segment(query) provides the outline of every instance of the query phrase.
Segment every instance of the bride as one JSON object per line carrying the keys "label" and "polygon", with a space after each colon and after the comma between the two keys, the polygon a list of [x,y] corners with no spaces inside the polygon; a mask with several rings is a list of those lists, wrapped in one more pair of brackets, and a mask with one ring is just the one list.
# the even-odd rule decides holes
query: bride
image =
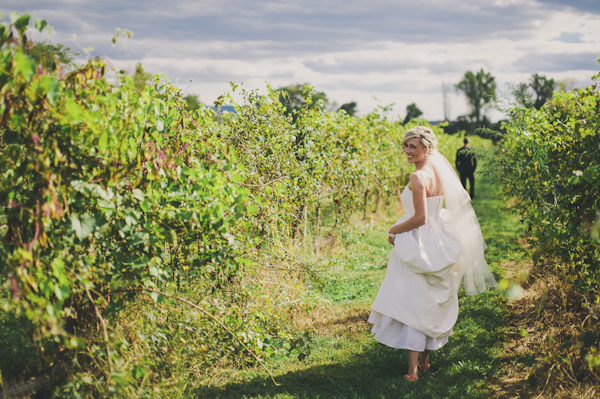
{"label": "bride", "polygon": [[[483,292],[489,287],[497,286],[484,258],[485,243],[468,195],[449,162],[437,150],[437,138],[431,129],[423,126],[417,126],[405,132],[402,143],[408,162],[415,165],[416,171],[410,175],[410,182],[400,196],[407,212],[388,231],[389,240],[394,246],[388,264],[386,275],[371,309],[369,320],[377,341],[393,348],[407,349],[409,367],[404,379],[415,382],[418,378],[418,367],[425,370],[429,369],[429,351],[440,349],[448,340],[458,316],[458,299],[457,292],[461,279],[467,295],[472,295]],[[441,208],[445,199],[446,209]]]}

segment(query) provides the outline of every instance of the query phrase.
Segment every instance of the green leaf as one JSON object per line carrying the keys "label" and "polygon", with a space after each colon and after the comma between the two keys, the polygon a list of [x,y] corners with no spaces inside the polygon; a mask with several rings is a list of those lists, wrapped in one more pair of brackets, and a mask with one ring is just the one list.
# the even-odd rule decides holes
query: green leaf
{"label": "green leaf", "polygon": [[165,296],[159,294],[155,292],[152,292],[150,295],[153,300],[157,303],[163,303],[165,299]]}
{"label": "green leaf", "polygon": [[25,14],[18,19],[18,20],[14,22],[14,25],[18,28],[16,29],[22,30],[26,29],[29,24],[30,19],[30,15],[29,14]]}
{"label": "green leaf", "polygon": [[108,144],[109,137],[107,132],[103,132],[100,136],[99,138],[99,142],[98,143],[100,152],[104,152],[105,151]]}
{"label": "green leaf", "polygon": [[71,216],[71,227],[75,232],[77,237],[81,240],[85,238],[91,233],[93,232],[96,226],[96,222],[95,218],[88,214],[84,214],[80,220],[74,212]]}
{"label": "green leaf", "polygon": [[94,231],[94,230],[96,226],[96,219],[92,216],[88,214],[84,214],[81,220],[82,232],[82,233],[85,237]]}
{"label": "green leaf", "polygon": [[9,14],[11,24],[14,24],[21,16],[19,12],[18,11],[14,11]]}
{"label": "green leaf", "polygon": [[254,216],[258,214],[258,212],[259,208],[257,206],[253,205],[247,205],[247,215],[250,216]]}
{"label": "green leaf", "polygon": [[56,296],[59,301],[63,301],[65,298],[63,295],[63,293],[59,285],[54,285],[54,292]]}
{"label": "green leaf", "polygon": [[37,19],[34,23],[35,28],[40,32],[44,31],[43,30],[47,25],[47,21],[45,20]]}
{"label": "green leaf", "polygon": [[132,152],[134,156],[137,154],[137,145],[136,140],[132,137],[131,136],[128,140],[129,148]]}
{"label": "green leaf", "polygon": [[144,371],[140,366],[136,365],[133,370],[135,379],[136,378],[137,380],[145,375]]}
{"label": "green leaf", "polygon": [[105,212],[114,210],[117,208],[116,207],[114,202],[110,200],[101,199],[98,201],[98,205],[101,209],[101,210]]}
{"label": "green leaf", "polygon": [[146,199],[145,195],[142,191],[138,189],[134,189],[132,192],[133,197],[140,201],[142,201]]}
{"label": "green leaf", "polygon": [[235,172],[231,174],[231,181],[236,182],[242,182],[244,181],[244,177],[239,174]]}
{"label": "green leaf", "polygon": [[148,212],[149,210],[149,204],[147,198],[144,198],[140,205],[140,207],[144,212]]}
{"label": "green leaf", "polygon": [[43,84],[44,90],[45,88],[47,98],[48,98],[50,104],[53,106],[55,105],[55,100],[57,96],[59,93],[60,84],[59,84],[58,80],[51,77],[44,77]]}
{"label": "green leaf", "polygon": [[79,238],[79,233],[81,230],[81,223],[79,219],[75,213],[72,213],[70,217],[71,221],[71,229],[75,231],[76,234]]}
{"label": "green leaf", "polygon": [[139,232],[134,233],[136,234],[131,235],[129,239],[128,240],[129,245],[134,246],[135,246],[149,242],[149,238],[147,233]]}
{"label": "green leaf", "polygon": [[75,120],[79,120],[81,116],[82,112],[82,109],[72,98],[68,98],[66,102],[66,103],[65,107],[69,115]]}
{"label": "green leaf", "polygon": [[30,82],[35,74],[36,70],[36,66],[34,61],[20,52],[17,52],[14,57],[16,63],[15,70],[17,74],[22,74],[26,81]]}
{"label": "green leaf", "polygon": [[85,182],[80,180],[75,180],[71,181],[71,187],[75,190],[81,193],[86,195],[90,193],[89,185]]}
{"label": "green leaf", "polygon": [[52,261],[51,266],[53,271],[53,275],[58,279],[60,279],[63,275],[64,277],[64,263],[61,258],[56,258]]}

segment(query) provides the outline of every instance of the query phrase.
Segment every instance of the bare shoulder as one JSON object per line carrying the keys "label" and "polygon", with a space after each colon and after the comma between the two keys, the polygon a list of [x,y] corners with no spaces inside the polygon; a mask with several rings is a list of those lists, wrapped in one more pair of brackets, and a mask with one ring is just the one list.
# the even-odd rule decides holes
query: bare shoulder
{"label": "bare shoulder", "polygon": [[429,170],[425,169],[426,170],[420,170],[413,172],[410,176],[410,188],[414,191],[419,190],[423,190],[429,192],[431,191],[432,184],[435,177],[433,170]]}
{"label": "bare shoulder", "polygon": [[427,171],[422,170],[418,170],[410,174],[410,179],[411,183],[416,183],[425,184],[431,177],[427,172]]}
{"label": "bare shoulder", "polygon": [[421,171],[416,171],[410,174],[410,184],[411,188],[415,188],[415,189],[423,187],[425,183],[426,177]]}

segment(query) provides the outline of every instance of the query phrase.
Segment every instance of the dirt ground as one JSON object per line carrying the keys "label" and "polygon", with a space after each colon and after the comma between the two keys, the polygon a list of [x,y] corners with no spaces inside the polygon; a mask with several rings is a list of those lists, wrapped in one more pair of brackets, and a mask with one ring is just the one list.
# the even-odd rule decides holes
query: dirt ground
{"label": "dirt ground", "polygon": [[591,304],[582,304],[580,295],[576,295],[557,278],[530,264],[515,263],[504,265],[508,273],[507,277],[518,283],[522,289],[518,297],[506,303],[511,315],[508,327],[499,337],[505,340],[505,351],[500,359],[506,366],[504,376],[493,381],[496,398],[600,398],[599,375],[590,370],[586,360],[587,348],[582,341],[586,331],[600,333],[600,307],[598,302]]}

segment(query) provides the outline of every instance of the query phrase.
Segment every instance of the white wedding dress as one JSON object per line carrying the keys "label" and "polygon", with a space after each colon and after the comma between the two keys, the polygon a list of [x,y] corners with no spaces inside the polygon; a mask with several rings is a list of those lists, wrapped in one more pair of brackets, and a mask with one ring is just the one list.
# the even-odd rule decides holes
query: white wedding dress
{"label": "white wedding dress", "polygon": [[[427,197],[427,220],[424,226],[396,235],[385,278],[371,308],[371,313],[368,321],[373,324],[372,330],[377,341],[391,347],[418,351],[439,349],[447,342],[458,316],[458,301],[457,292],[461,277],[454,266],[461,254],[460,244],[456,235],[450,231],[450,225],[443,220],[449,215],[442,205],[444,197]],[[407,212],[396,224],[403,222],[414,215],[413,194],[407,187],[400,196]]]}

